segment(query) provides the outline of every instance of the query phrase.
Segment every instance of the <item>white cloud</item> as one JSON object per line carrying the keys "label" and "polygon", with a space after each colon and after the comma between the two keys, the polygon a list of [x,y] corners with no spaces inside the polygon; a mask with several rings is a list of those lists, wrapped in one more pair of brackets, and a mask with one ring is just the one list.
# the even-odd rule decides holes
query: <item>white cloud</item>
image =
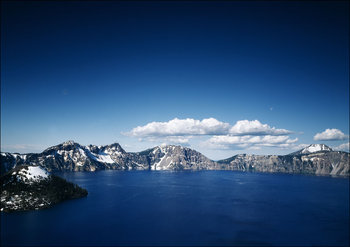
{"label": "white cloud", "polygon": [[348,136],[343,133],[343,132],[338,129],[327,129],[321,133],[317,133],[314,137],[314,140],[319,141],[328,141],[343,140],[348,138]]}
{"label": "white cloud", "polygon": [[191,118],[183,119],[176,118],[166,122],[152,122],[143,126],[139,126],[124,134],[129,136],[138,137],[149,137],[174,136],[197,135],[235,135],[239,136],[250,135],[255,135],[259,136],[266,135],[274,135],[272,136],[284,135],[292,133],[291,131],[284,129],[277,129],[266,124],[262,124],[260,121],[256,120],[251,121],[247,120],[243,120],[237,121],[235,125],[232,126],[228,123],[222,122],[214,118],[209,118],[201,120],[196,120]]}
{"label": "white cloud", "polygon": [[254,136],[250,135],[242,136],[231,136],[228,135],[224,136],[213,136],[203,144],[209,147],[217,149],[228,149],[234,147],[238,148],[251,149],[256,149],[259,147],[273,147],[286,148],[290,148],[295,145],[299,138],[292,139],[288,136],[284,135],[285,136],[274,136],[270,135],[262,136]]}
{"label": "white cloud", "polygon": [[271,127],[267,124],[262,124],[260,121],[256,120],[251,121],[247,120],[239,120],[241,121],[237,121],[235,125],[230,128],[229,133],[229,134],[234,135],[282,135],[291,134],[292,132],[288,130],[284,129],[276,129],[275,127]]}
{"label": "white cloud", "polygon": [[201,120],[197,120],[190,118],[182,119],[175,118],[167,122],[152,122],[145,125],[134,128],[129,132],[125,133],[125,135],[136,137],[164,136],[172,136],[195,135],[218,135],[227,133],[228,129],[230,128],[230,124],[219,121],[214,118],[209,118]]}
{"label": "white cloud", "polygon": [[248,120],[242,120],[238,121],[233,125],[218,120],[214,118],[209,118],[201,120],[191,119],[193,118],[181,119],[175,118],[166,122],[151,122],[143,126],[139,126],[124,134],[125,135],[139,138],[139,141],[148,141],[158,143],[178,144],[183,145],[189,145],[190,140],[195,137],[202,136],[212,136],[209,140],[204,141],[199,145],[217,149],[228,149],[233,148],[258,150],[264,147],[268,147],[291,148],[295,146],[299,138],[291,139],[288,135],[292,133],[290,130],[274,128],[257,120],[250,121]]}
{"label": "white cloud", "polygon": [[345,143],[344,143],[338,146],[334,147],[335,150],[350,152],[350,147],[349,142]]}

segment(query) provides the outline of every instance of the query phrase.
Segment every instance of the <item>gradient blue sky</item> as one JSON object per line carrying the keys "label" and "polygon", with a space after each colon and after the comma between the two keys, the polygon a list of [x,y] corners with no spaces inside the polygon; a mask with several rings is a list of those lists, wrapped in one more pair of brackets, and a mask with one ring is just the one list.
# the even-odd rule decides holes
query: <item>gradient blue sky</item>
{"label": "gradient blue sky", "polygon": [[1,55],[1,151],[20,152],[39,152],[47,147],[71,139],[82,144],[107,144],[118,142],[128,151],[138,151],[163,143],[165,137],[156,136],[144,140],[123,133],[155,121],[166,122],[175,118],[183,119],[190,118],[198,120],[213,118],[233,125],[240,120],[257,120],[272,127],[293,131],[289,138],[298,140],[292,148],[262,147],[258,149],[240,148],[234,145],[222,149],[210,147],[205,144],[211,135],[193,136],[187,144],[213,159],[225,158],[238,153],[286,154],[293,151],[301,144],[324,143],[333,147],[346,143],[348,139],[332,141],[314,141],[313,136],[328,129],[337,129],[349,136],[349,3],[345,1],[270,2],[250,1],[201,2],[171,1],[140,2],[112,1],[101,2],[85,1],[71,2],[65,1],[11,2],[2,2]]}

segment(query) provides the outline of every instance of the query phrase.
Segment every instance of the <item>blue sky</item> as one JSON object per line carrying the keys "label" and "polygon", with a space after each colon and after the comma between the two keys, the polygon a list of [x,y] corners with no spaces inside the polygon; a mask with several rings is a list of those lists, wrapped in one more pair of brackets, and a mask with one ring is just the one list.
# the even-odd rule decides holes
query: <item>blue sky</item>
{"label": "blue sky", "polygon": [[[180,143],[194,148],[213,159],[225,158],[238,153],[285,154],[310,143],[324,143],[333,147],[348,143],[349,123],[349,3],[345,1],[269,2],[250,1],[198,2],[172,1],[140,2],[113,1],[101,2],[38,1],[34,2],[2,2],[1,57],[1,151],[20,152],[39,152],[47,147],[72,139],[82,144],[107,144],[118,142],[128,151],[138,151],[163,143]],[[289,131],[284,134],[273,133],[272,127]],[[216,119],[216,124],[206,126],[209,122],[202,119]],[[174,128],[174,131],[160,133],[165,128]],[[314,138],[317,133],[323,133],[320,138]],[[133,131],[139,126],[143,129],[138,132]],[[257,134],[253,128],[263,130]]]}

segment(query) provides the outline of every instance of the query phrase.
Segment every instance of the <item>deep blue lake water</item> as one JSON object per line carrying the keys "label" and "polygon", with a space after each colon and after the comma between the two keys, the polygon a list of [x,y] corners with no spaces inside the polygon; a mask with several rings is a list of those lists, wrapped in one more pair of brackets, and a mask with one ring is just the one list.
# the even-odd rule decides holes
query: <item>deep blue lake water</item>
{"label": "deep blue lake water", "polygon": [[293,245],[329,245],[334,246],[349,245],[349,179],[325,177],[279,174],[248,173],[224,171],[178,172],[136,171],[126,172],[120,171],[102,171],[93,173],[82,172],[68,173],[59,173],[59,175],[89,190],[89,197],[63,202],[47,210],[10,213],[1,213],[1,245],[53,245],[57,246],[68,245],[105,245],[236,245]]}

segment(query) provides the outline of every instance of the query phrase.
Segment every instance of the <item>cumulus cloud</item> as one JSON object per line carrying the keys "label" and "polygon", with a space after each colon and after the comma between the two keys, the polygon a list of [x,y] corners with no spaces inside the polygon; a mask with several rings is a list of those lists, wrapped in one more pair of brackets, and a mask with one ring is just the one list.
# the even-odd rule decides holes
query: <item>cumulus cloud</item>
{"label": "cumulus cloud", "polygon": [[338,146],[334,147],[335,150],[344,151],[348,152],[350,151],[350,147],[349,142],[345,143],[344,143]]}
{"label": "cumulus cloud", "polygon": [[241,121],[237,121],[235,125],[230,128],[229,133],[229,134],[234,135],[282,135],[291,134],[292,132],[288,130],[284,129],[276,129],[275,127],[271,127],[267,124],[262,124],[260,121],[256,120],[251,121],[247,120],[239,120]]}
{"label": "cumulus cloud", "polygon": [[343,133],[343,132],[338,129],[326,129],[326,130],[320,133],[318,133],[314,136],[314,140],[319,141],[330,141],[343,140],[348,138],[348,136]]}
{"label": "cumulus cloud", "polygon": [[175,118],[166,122],[151,122],[145,125],[136,127],[130,131],[122,134],[129,136],[139,138],[140,141],[162,142],[172,144],[189,145],[189,141],[196,136],[210,136],[212,137],[200,144],[209,148],[220,149],[236,148],[243,149],[260,149],[263,147],[268,147],[291,148],[296,146],[297,138],[292,139],[288,136],[293,132],[285,129],[278,129],[267,124],[264,124],[257,120],[242,120],[238,121],[233,125],[218,120],[214,118],[207,118],[202,120],[198,120],[190,118],[182,119]]}
{"label": "cumulus cloud", "polygon": [[271,136],[273,135],[257,136],[248,135],[244,136],[231,136],[225,135],[227,136],[214,136],[209,139],[205,143],[208,147],[220,149],[238,148],[253,149],[257,149],[260,147],[272,147],[287,148],[291,148],[298,140],[298,138],[292,139],[288,136],[284,135],[285,136]]}
{"label": "cumulus cloud", "polygon": [[242,120],[238,121],[232,126],[228,123],[222,122],[214,118],[209,118],[201,120],[196,120],[191,118],[183,119],[176,118],[166,122],[152,122],[143,126],[139,126],[124,134],[129,136],[138,137],[149,137],[174,136],[197,135],[229,135],[234,136],[255,135],[259,136],[266,135],[274,135],[272,136],[284,135],[292,133],[291,131],[284,129],[276,129],[275,127],[271,127],[267,124],[263,124],[257,120],[250,121],[248,120]]}
{"label": "cumulus cloud", "polygon": [[219,121],[214,118],[209,118],[201,120],[196,120],[191,118],[183,119],[175,118],[167,122],[152,122],[145,125],[134,128],[129,132],[124,134],[135,137],[166,136],[173,136],[196,135],[218,135],[227,133],[230,127],[230,124]]}

